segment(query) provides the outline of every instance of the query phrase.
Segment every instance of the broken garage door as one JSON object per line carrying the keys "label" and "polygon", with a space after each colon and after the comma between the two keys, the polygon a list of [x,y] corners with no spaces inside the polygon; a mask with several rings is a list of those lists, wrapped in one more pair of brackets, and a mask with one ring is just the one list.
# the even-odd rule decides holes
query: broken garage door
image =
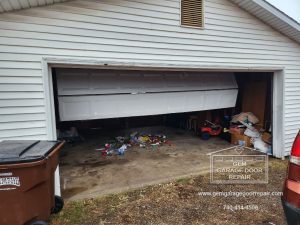
{"label": "broken garage door", "polygon": [[56,69],[57,81],[59,109],[60,121],[85,120],[124,117],[152,115],[175,113],[235,107],[238,90],[237,84],[233,73],[175,72],[146,71],[104,70],[70,69]]}

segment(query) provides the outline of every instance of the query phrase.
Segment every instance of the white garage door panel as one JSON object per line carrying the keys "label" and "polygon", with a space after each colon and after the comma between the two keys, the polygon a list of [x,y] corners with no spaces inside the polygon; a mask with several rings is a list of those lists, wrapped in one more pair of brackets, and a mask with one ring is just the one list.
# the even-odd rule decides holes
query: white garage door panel
{"label": "white garage door panel", "polygon": [[63,69],[58,69],[56,72],[58,92],[59,108],[60,117],[61,121],[85,120],[150,115],[185,112],[234,107],[236,102],[237,94],[237,85],[233,73],[212,73],[160,71],[136,71],[114,70]]}
{"label": "white garage door panel", "polygon": [[57,72],[57,79],[58,95],[60,96],[109,94],[122,93],[134,93],[157,92],[184,91],[193,91],[238,88],[233,73],[210,73],[188,72],[171,72],[149,71],[129,71],[87,70],[59,69]]}
{"label": "white garage door panel", "polygon": [[98,119],[124,117],[150,115],[154,115],[170,113],[174,113],[206,110],[224,108],[235,107],[238,89],[230,89],[228,90],[200,91],[181,92],[161,93],[133,94],[111,95],[74,96],[63,96],[59,97],[60,119],[64,121]]}

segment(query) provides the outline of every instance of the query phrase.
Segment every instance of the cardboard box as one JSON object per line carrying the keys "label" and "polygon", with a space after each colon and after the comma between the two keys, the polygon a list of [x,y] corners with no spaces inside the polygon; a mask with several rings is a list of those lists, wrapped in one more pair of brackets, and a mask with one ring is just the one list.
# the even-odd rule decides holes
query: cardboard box
{"label": "cardboard box", "polygon": [[234,134],[244,134],[245,128],[234,127],[230,127],[229,129],[229,133]]}
{"label": "cardboard box", "polygon": [[267,132],[263,132],[262,136],[262,140],[267,143],[270,144],[272,143],[272,138],[271,134]]}
{"label": "cardboard box", "polygon": [[232,133],[231,136],[231,144],[237,145],[241,145],[246,147],[250,147],[252,146],[251,142],[251,138],[247,136],[242,134]]}

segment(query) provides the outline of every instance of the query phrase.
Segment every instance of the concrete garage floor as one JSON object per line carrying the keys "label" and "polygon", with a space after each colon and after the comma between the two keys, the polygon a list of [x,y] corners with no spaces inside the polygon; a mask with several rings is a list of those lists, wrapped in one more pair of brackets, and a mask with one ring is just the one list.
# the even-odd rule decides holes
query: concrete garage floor
{"label": "concrete garage floor", "polygon": [[202,140],[192,132],[180,129],[164,127],[151,128],[152,133],[164,133],[172,145],[165,144],[154,150],[150,147],[146,148],[142,148],[138,146],[129,147],[124,156],[112,156],[102,157],[100,151],[96,151],[95,149],[103,147],[106,142],[114,137],[119,135],[130,134],[131,131],[121,131],[102,134],[98,132],[93,134],[84,135],[85,141],[77,144],[66,144],[61,153],[60,162],[60,167],[62,191],[64,199],[74,200],[86,198],[91,198],[102,195],[124,191],[156,183],[165,182],[170,180],[197,174],[202,174],[209,171],[210,162],[208,153],[220,150],[232,146],[227,142],[217,137],[213,137],[207,141]]}

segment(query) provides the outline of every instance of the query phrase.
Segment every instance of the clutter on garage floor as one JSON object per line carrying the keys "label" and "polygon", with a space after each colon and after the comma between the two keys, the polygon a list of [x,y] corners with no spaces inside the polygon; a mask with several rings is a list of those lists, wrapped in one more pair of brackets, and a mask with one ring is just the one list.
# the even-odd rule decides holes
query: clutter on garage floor
{"label": "clutter on garage floor", "polygon": [[[230,143],[217,137],[212,138],[208,140],[203,140],[192,131],[168,127],[154,127],[148,128],[144,127],[142,128],[129,130],[103,131],[103,133],[91,133],[87,134],[81,131],[81,135],[84,137],[85,141],[77,144],[68,143],[63,150],[60,160],[60,169],[62,180],[61,180],[63,196],[67,199],[78,199],[88,197],[94,197],[102,194],[113,193],[122,190],[165,181],[182,176],[193,174],[198,174],[209,170],[210,160],[207,154],[218,150],[230,147]],[[119,136],[124,137],[124,134],[132,134],[134,130],[140,133],[136,135],[137,139],[140,135],[141,131],[146,131],[151,134],[161,134],[166,135],[160,137],[161,144],[154,151],[150,143],[143,147],[138,144],[134,144],[129,147],[124,155],[113,154],[112,156],[101,157],[101,151],[95,151],[96,146],[104,146],[111,137],[117,137],[121,141],[125,140]]]}
{"label": "clutter on garage floor", "polygon": [[205,120],[204,124],[201,128],[201,137],[203,140],[207,140],[212,136],[216,136],[220,135],[222,131],[222,127],[220,125],[213,123],[208,120]]}
{"label": "clutter on garage floor", "polygon": [[251,138],[243,134],[233,133],[231,135],[231,143],[235,145],[245,146],[246,147],[250,147],[252,146],[251,142]]}
{"label": "clutter on garage floor", "polygon": [[254,114],[250,112],[243,112],[232,117],[231,124],[229,131],[231,134],[231,143],[237,145],[248,147],[253,147],[258,150],[264,153],[270,154],[272,153],[271,146],[271,134],[267,132],[258,124],[259,122],[258,118]]}
{"label": "clutter on garage floor", "polygon": [[271,145],[272,141],[272,135],[268,132],[263,132],[262,135],[262,140],[268,144]]}
{"label": "clutter on garage floor", "polygon": [[59,130],[58,128],[57,133],[58,140],[63,140],[67,142],[74,142],[83,141],[83,137],[79,135],[79,133],[76,127],[73,126],[68,129],[64,130]]}
{"label": "clutter on garage floor", "polygon": [[110,141],[103,146],[105,147],[95,150],[101,151],[101,155],[104,156],[120,155],[124,155],[126,150],[130,147],[134,146],[138,146],[141,148],[149,148],[149,147],[153,150],[157,149],[157,147],[165,143],[171,144],[170,143],[166,138],[166,135],[162,134],[151,134],[144,132],[132,132],[131,134],[126,137],[120,136],[115,137],[115,139]]}

